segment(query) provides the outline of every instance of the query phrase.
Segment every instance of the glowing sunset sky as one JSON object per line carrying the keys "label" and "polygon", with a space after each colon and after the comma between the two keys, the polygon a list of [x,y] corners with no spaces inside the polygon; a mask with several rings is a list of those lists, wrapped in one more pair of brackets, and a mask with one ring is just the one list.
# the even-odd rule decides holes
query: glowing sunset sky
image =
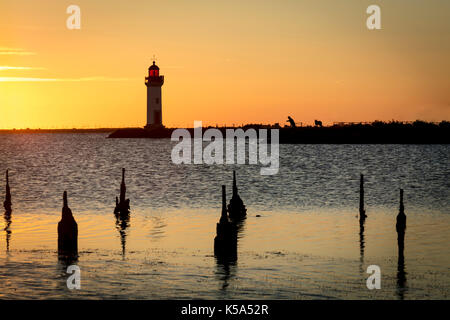
{"label": "glowing sunset sky", "polygon": [[[154,54],[165,78],[163,89],[163,123],[167,126],[192,126],[194,120],[202,120],[204,124],[285,123],[289,114],[298,122],[311,123],[315,118],[327,123],[335,121],[411,120],[420,119],[430,121],[450,120],[450,0],[371,0],[213,1],[51,0],[35,1],[0,1],[0,128],[27,128],[118,127],[144,126],[146,121],[146,90],[144,79]],[[369,31],[366,27],[366,8],[373,3],[381,6],[382,30]],[[67,8],[72,3],[81,7],[81,30],[66,29]]]}

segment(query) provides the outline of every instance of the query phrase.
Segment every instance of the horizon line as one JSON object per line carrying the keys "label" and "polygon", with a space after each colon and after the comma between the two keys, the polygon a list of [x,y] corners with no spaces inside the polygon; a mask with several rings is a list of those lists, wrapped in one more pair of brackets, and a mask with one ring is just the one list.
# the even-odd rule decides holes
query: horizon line
{"label": "horizon line", "polygon": [[[144,128],[144,126],[103,126],[101,127],[72,127],[50,128],[35,127],[7,128],[0,128],[0,131],[41,131],[76,130],[107,130],[130,129]],[[371,124],[379,122],[387,124],[391,123],[412,124],[415,122],[422,122],[430,124],[439,124],[445,122],[450,122],[450,120],[431,121],[427,121],[418,119],[414,120],[396,120],[392,119],[387,121],[378,120],[370,121],[335,121],[328,125],[323,124],[323,127],[331,127],[337,125],[342,125]],[[281,128],[290,126],[284,123],[282,124],[276,122],[274,123],[249,123],[237,125],[235,124],[224,124],[206,125],[202,127],[218,127],[237,128],[252,125],[275,126],[278,124]],[[182,126],[167,126],[166,129],[189,128],[195,128],[194,126],[190,127]],[[314,127],[314,123],[312,121],[311,124],[305,124],[301,126],[298,126],[298,128],[305,127]]]}

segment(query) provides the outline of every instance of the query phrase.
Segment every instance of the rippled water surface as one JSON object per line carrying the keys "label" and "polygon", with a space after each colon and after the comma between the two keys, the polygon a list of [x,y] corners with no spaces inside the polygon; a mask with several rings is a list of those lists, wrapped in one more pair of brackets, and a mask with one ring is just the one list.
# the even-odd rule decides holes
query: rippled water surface
{"label": "rippled water surface", "polygon": [[[170,140],[134,139],[107,139],[105,134],[0,134],[0,172],[9,168],[13,207],[12,217],[2,217],[0,239],[0,299],[35,298],[212,299],[428,299],[435,298],[448,299],[450,291],[450,146],[441,145],[280,145],[280,173],[272,176],[261,176],[257,165],[173,165],[170,157],[173,144]],[[239,234],[237,262],[216,261],[213,250],[213,242],[220,213],[220,185],[225,184],[230,198],[233,168],[237,170],[239,192],[247,207],[248,215]],[[63,190],[68,190],[69,203],[79,228],[79,257],[76,263],[81,269],[81,290],[68,290],[66,284],[66,265],[58,261],[56,228],[61,215]],[[403,264],[399,262],[395,224],[399,188],[404,188],[407,226]],[[127,169],[127,194],[131,202],[131,216],[128,224],[116,220],[113,211],[119,190],[122,166]],[[366,208],[368,217],[362,230],[358,221],[359,173],[365,174]],[[366,269],[371,264],[380,265],[382,276],[381,290],[368,290]],[[2,176],[0,194],[4,197],[4,182]]]}

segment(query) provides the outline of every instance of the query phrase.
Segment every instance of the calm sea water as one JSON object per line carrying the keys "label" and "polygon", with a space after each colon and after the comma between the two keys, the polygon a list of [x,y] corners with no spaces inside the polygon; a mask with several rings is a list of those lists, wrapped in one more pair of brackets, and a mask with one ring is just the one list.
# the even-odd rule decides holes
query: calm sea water
{"label": "calm sea water", "polygon": [[[273,176],[261,176],[257,165],[173,165],[170,157],[172,145],[171,140],[133,139],[106,139],[106,134],[1,134],[0,139],[0,173],[9,168],[13,207],[12,219],[2,218],[0,238],[0,299],[42,298],[198,299],[449,299],[450,292],[450,145],[280,145],[280,173]],[[213,251],[216,224],[220,216],[220,187],[225,183],[230,198],[233,168],[237,170],[239,192],[247,207],[248,214],[239,236],[237,261],[228,263],[216,260]],[[57,258],[57,224],[60,219],[63,190],[68,190],[69,203],[79,228],[79,258],[76,263],[81,269],[81,290],[68,290],[66,268]],[[127,169],[127,194],[131,202],[131,217],[128,225],[117,223],[113,211],[119,191],[122,166]],[[398,207],[399,188],[405,189],[405,210],[407,217],[404,266],[399,264],[395,223]],[[367,221],[361,233],[358,217],[360,172],[365,175]],[[380,290],[367,290],[367,266],[380,265],[382,278]],[[4,181],[1,177],[0,196],[4,197]]]}

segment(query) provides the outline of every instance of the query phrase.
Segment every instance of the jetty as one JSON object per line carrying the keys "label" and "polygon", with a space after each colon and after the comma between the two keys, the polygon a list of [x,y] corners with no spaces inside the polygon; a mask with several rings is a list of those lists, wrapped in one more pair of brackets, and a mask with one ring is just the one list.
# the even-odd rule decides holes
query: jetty
{"label": "jetty", "polygon": [[[259,124],[249,124],[239,127],[231,126],[215,127],[211,126],[201,128],[204,131],[210,128],[218,129],[224,137],[227,129],[236,129],[240,128],[244,130],[253,129],[257,130],[262,129],[279,129],[279,143],[282,144],[450,144],[450,122],[446,121],[435,123],[421,121],[407,122],[400,122],[396,121],[386,122],[376,121],[371,123],[338,123],[328,126],[297,126],[287,125],[282,127],[278,124],[269,125]],[[156,139],[171,138],[172,132],[178,128],[154,127],[149,129],[141,128],[127,128],[115,130],[107,138],[151,138]],[[190,133],[192,138],[194,135],[194,128],[186,128]]]}

